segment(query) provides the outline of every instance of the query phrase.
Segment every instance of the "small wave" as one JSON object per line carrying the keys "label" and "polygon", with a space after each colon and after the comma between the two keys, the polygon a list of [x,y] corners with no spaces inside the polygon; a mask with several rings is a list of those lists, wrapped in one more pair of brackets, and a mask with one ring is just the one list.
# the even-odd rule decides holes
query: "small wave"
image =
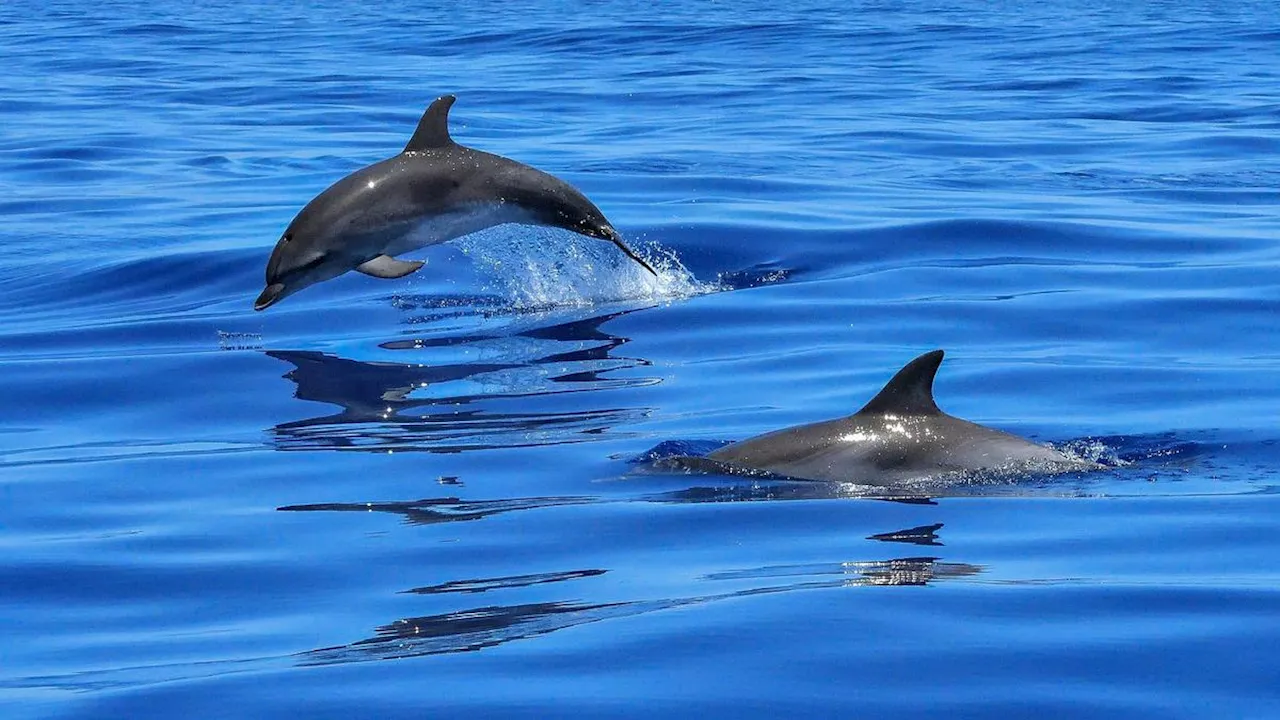
{"label": "small wave", "polygon": [[139,439],[124,439],[110,442],[97,442],[7,450],[0,462],[0,468],[104,462],[153,458],[168,458],[202,456],[221,454],[251,452],[262,449],[259,443],[200,439],[174,441]]}
{"label": "small wave", "polygon": [[795,268],[779,267],[769,264],[757,264],[752,267],[740,270],[723,271],[719,275],[719,281],[724,289],[745,289],[789,281],[797,271]]}
{"label": "small wave", "polygon": [[1073,459],[1095,463],[1111,468],[1122,468],[1144,463],[1168,465],[1191,461],[1197,454],[1199,447],[1197,443],[1181,439],[1170,432],[1150,435],[1085,437],[1054,445],[1056,449]]}

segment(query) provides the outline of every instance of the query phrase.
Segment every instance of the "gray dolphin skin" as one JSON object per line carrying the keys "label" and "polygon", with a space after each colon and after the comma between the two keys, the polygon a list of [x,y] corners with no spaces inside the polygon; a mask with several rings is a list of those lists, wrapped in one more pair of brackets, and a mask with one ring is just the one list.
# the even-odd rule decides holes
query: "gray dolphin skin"
{"label": "gray dolphin skin", "polygon": [[760,470],[792,478],[885,485],[952,475],[990,472],[1047,474],[1101,469],[1099,464],[1071,458],[1052,448],[946,414],[937,407],[933,395],[933,381],[945,353],[940,349],[918,356],[899,371],[878,394],[859,411],[847,417],[775,431],[720,448],[706,457],[732,467]]}
{"label": "gray dolphin skin", "polygon": [[448,113],[456,98],[448,94],[432,102],[402,153],[345,176],[310,201],[292,221],[274,248],[266,269],[265,288],[253,305],[259,311],[302,289],[354,270],[378,278],[400,278],[421,269],[423,262],[396,260],[395,256],[505,223],[551,226],[609,241],[655,276],[655,270],[626,245],[602,212],[579,191],[556,177],[510,159],[458,145],[448,134]]}

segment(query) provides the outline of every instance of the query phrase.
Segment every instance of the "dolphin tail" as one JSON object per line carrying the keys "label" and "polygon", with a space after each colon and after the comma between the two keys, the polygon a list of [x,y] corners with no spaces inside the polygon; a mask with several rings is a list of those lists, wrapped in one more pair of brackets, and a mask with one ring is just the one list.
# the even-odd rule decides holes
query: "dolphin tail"
{"label": "dolphin tail", "polygon": [[658,274],[650,264],[624,243],[617,231],[610,228],[611,232],[607,233],[607,239],[617,246],[623,253],[636,262],[657,278]]}

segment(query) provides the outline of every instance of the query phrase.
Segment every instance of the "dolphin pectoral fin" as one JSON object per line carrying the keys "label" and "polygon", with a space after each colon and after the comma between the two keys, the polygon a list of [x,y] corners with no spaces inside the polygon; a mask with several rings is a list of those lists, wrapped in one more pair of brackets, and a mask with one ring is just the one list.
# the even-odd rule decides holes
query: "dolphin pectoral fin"
{"label": "dolphin pectoral fin", "polygon": [[385,279],[394,279],[406,276],[420,269],[425,263],[421,261],[405,261],[397,260],[387,255],[380,255],[354,268],[359,272],[374,277]]}

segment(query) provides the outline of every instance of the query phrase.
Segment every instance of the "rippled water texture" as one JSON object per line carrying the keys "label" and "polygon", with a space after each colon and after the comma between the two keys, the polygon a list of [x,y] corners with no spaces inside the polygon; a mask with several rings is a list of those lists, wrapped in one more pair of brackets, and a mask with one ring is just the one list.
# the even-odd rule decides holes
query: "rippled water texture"
{"label": "rippled water texture", "polygon": [[[454,4],[17,2],[0,11],[0,242],[0,374],[0,710],[6,718],[835,717],[1280,717],[1280,503],[1276,420],[1280,391],[1280,12],[1265,2],[1041,3],[559,3]],[[296,211],[331,181],[401,149],[425,105],[452,91],[455,139],[550,171],[579,187],[662,272],[655,280],[602,241],[510,225],[418,253],[428,267],[397,282],[348,274],[253,313],[269,251]],[[945,411],[1104,462],[1103,472],[936,483],[907,493],[775,478],[685,472],[664,462],[782,427],[849,414],[910,358],[936,347],[948,351],[935,390]]]}

